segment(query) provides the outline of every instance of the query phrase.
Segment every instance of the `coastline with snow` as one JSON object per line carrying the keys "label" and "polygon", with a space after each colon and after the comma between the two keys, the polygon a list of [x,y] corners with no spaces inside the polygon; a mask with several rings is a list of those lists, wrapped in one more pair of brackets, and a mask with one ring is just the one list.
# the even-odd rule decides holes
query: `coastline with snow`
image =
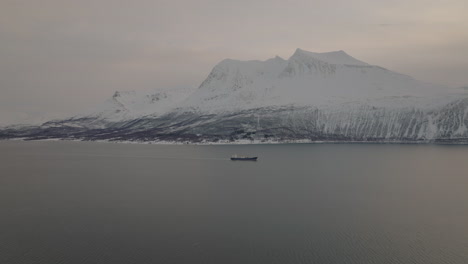
{"label": "coastline with snow", "polygon": [[94,141],[149,142],[156,144],[182,144],[186,142],[193,144],[240,144],[263,143],[270,144],[295,142],[300,143],[328,142],[423,143],[464,143],[468,137],[468,92],[463,89],[451,89],[419,81],[408,76],[357,60],[343,51],[316,53],[298,49],[288,60],[277,57],[263,61],[242,61],[227,59],[218,63],[197,89],[158,89],[143,91],[118,91],[108,100],[91,111],[64,119],[53,120],[37,125],[19,125],[0,128],[0,139],[26,138],[31,139],[76,139]]}
{"label": "coastline with snow", "polygon": [[196,146],[198,145],[202,146],[215,145],[266,145],[273,144],[271,145],[282,144],[398,144],[423,145],[427,144],[440,145],[468,145],[468,138],[454,139],[450,141],[431,140],[411,141],[386,140],[366,141],[344,141],[322,140],[309,140],[305,139],[299,140],[271,140],[267,141],[261,140],[238,140],[234,141],[222,140],[210,142],[209,141],[201,142],[175,141],[165,141],[161,140],[151,141],[140,141],[118,140],[96,140],[74,139],[63,139],[57,138],[39,139],[17,138],[10,139],[0,139],[0,142],[13,141],[36,142],[59,142],[63,141],[70,142],[83,142],[98,143],[121,144],[135,144],[158,145],[192,145]]}

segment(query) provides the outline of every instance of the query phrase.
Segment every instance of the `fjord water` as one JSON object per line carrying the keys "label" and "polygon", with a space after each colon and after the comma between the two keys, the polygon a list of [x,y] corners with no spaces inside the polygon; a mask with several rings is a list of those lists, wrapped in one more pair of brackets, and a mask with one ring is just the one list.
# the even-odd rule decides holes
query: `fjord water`
{"label": "fjord water", "polygon": [[[0,141],[0,263],[44,263],[320,263],[468,263],[468,146],[418,145],[350,144],[221,145],[216,146],[112,144],[87,142],[22,142]],[[259,155],[259,162],[232,162],[228,156],[235,154]]]}

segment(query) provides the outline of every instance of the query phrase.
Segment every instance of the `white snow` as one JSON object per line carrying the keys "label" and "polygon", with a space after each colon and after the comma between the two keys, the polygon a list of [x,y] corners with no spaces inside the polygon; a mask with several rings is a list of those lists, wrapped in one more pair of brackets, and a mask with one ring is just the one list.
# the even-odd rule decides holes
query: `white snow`
{"label": "white snow", "polygon": [[298,49],[287,61],[277,57],[264,61],[247,61],[225,60],[217,65],[201,85],[180,107],[194,109],[198,111],[211,113],[242,110],[261,107],[292,105],[301,106],[313,106],[323,108],[347,107],[345,105],[368,105],[377,107],[398,108],[420,108],[424,109],[441,106],[461,96],[467,96],[460,90],[449,91],[446,87],[441,87],[415,80],[409,76],[390,71],[381,67],[369,65],[350,56],[343,51],[320,53],[309,52]]}
{"label": "white snow", "polygon": [[127,120],[149,115],[156,116],[163,114],[171,110],[188,97],[193,89],[187,88],[172,88],[168,89],[156,89],[137,91],[116,91],[113,96],[97,107],[75,117],[75,118],[90,117],[94,117],[112,122],[117,121]]}
{"label": "white snow", "polygon": [[295,52],[292,57],[299,57],[314,58],[318,60],[332,64],[349,65],[368,66],[370,65],[366,63],[358,60],[352,57],[346,53],[342,50],[322,53],[318,53],[306,51],[303,50],[298,48]]}
{"label": "white snow", "polygon": [[16,111],[14,112],[4,112],[0,113],[0,127],[18,128],[23,126],[40,125],[43,123],[51,120],[67,118],[67,114],[61,113],[54,113],[46,112],[48,113],[43,113],[28,111]]}

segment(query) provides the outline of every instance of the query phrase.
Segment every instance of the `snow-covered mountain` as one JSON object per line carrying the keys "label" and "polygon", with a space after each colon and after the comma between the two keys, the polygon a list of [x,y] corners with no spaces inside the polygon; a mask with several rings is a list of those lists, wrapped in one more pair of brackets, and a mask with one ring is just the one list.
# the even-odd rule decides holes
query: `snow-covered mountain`
{"label": "snow-covered mountain", "polygon": [[109,123],[120,122],[132,120],[146,116],[156,117],[166,113],[174,109],[177,105],[185,100],[189,96],[193,89],[185,88],[171,88],[169,89],[155,89],[139,91],[116,91],[113,96],[100,105],[81,114],[73,117],[71,120],[80,120],[85,119],[94,120],[93,124],[97,124],[101,123],[103,125]]}
{"label": "snow-covered mountain", "polygon": [[[252,108],[287,105],[324,107],[339,106],[345,103],[358,103],[380,107],[432,107],[436,103],[442,104],[448,102],[442,99],[444,93],[453,99],[454,94],[449,96],[446,89],[418,81],[410,77],[359,61],[342,51],[323,53],[314,53],[297,49],[290,59],[284,60],[278,57],[265,61],[244,61],[224,60],[216,66],[197,91],[188,98],[184,105],[205,112],[234,111]],[[430,100],[437,97],[436,101]]]}
{"label": "snow-covered mountain", "polygon": [[441,141],[464,142],[468,137],[468,92],[463,89],[449,89],[418,81],[408,76],[360,61],[342,51],[315,53],[299,49],[287,60],[277,57],[263,61],[240,61],[227,59],[217,64],[198,89],[162,89],[149,91],[117,92],[106,102],[90,112],[64,120],[51,121],[28,131],[3,130],[3,138],[16,137],[41,138],[45,137],[152,141],[157,140],[184,141],[208,141],[249,139],[282,141],[286,140],[381,141]]}

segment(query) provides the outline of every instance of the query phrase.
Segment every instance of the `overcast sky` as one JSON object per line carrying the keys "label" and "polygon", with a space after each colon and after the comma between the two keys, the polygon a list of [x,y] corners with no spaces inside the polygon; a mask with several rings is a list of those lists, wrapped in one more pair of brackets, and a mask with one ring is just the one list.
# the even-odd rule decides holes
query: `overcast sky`
{"label": "overcast sky", "polygon": [[341,50],[360,60],[413,76],[421,80],[455,87],[468,85],[468,5],[465,0],[360,0],[356,1],[270,0],[184,0],[131,0],[0,0],[0,123],[37,115],[64,115],[80,111],[102,102],[118,90],[135,90],[161,87],[198,86],[216,63],[226,58],[245,60],[257,59],[264,60],[278,55],[286,59],[290,57],[296,48],[318,52]]}

